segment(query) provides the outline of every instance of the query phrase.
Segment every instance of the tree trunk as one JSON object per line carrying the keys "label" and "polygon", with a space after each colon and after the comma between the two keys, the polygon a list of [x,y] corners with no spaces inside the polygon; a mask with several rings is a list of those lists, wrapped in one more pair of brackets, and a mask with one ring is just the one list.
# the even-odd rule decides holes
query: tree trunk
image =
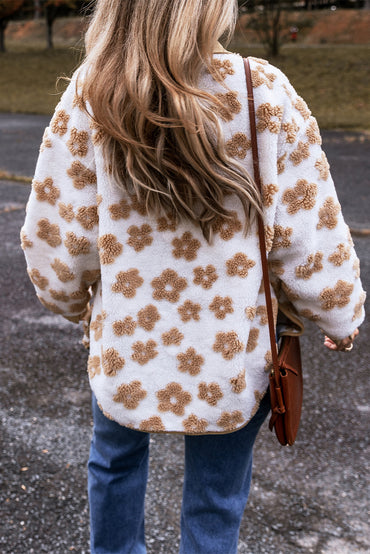
{"label": "tree trunk", "polygon": [[56,8],[52,6],[45,8],[45,15],[47,27],[47,45],[48,49],[53,49],[54,45],[53,44],[53,24],[56,17],[56,12],[57,8]]}
{"label": "tree trunk", "polygon": [[41,9],[40,0],[34,0],[34,19],[36,20],[40,19],[41,15]]}
{"label": "tree trunk", "polygon": [[8,22],[8,19],[0,19],[0,52],[4,52],[6,51],[5,44],[5,30],[7,26]]}

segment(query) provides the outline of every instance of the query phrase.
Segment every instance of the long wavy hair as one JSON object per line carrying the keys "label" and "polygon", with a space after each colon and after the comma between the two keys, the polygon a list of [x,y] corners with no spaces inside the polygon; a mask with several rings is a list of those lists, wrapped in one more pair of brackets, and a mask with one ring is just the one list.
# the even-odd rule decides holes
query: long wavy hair
{"label": "long wavy hair", "polygon": [[209,71],[217,80],[217,71],[212,64],[212,56],[218,40],[222,37],[228,42],[233,33],[237,16],[237,0],[98,0],[86,36],[85,70],[82,85],[82,98],[100,131],[103,153],[108,171],[118,185],[135,196],[145,205],[148,213],[170,213],[178,219],[188,219],[200,226],[206,239],[211,242],[214,224],[221,218],[228,219],[233,216],[224,206],[225,196],[231,193],[239,197],[245,212],[245,232],[247,232],[254,212],[260,210],[260,196],[250,176],[243,166],[227,155],[218,110],[226,108],[217,97],[198,87],[202,71]]}

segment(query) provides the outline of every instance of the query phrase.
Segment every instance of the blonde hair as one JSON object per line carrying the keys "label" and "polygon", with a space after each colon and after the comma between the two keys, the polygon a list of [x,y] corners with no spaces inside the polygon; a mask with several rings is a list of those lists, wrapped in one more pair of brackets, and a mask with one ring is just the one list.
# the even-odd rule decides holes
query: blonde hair
{"label": "blonde hair", "polygon": [[200,225],[206,239],[211,241],[213,225],[220,217],[228,219],[232,215],[224,206],[225,196],[231,193],[239,197],[245,211],[245,232],[247,232],[253,209],[260,210],[260,196],[250,176],[242,166],[227,156],[217,109],[225,108],[215,96],[199,88],[198,83],[202,70],[206,69],[217,77],[217,71],[212,64],[212,55],[218,39],[223,35],[230,39],[235,26],[237,11],[237,0],[97,0],[96,8],[86,35],[85,73],[82,85],[82,99],[91,106],[94,122],[101,131],[103,153],[109,172],[120,187],[137,197],[150,213],[168,212],[180,219],[188,219]]}

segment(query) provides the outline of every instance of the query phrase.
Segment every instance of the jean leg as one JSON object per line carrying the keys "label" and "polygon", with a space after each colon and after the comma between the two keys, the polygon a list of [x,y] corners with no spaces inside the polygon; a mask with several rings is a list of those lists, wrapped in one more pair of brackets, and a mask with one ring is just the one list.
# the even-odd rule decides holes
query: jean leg
{"label": "jean leg", "polygon": [[252,473],[252,452],[256,436],[270,409],[269,393],[263,399],[258,411],[249,423],[238,431],[223,435],[185,436],[185,471],[181,520],[181,535],[180,554],[235,554],[237,550],[240,524],[249,493]]}
{"label": "jean leg", "polygon": [[128,429],[109,419],[102,413],[94,396],[92,404],[94,423],[94,428],[88,465],[88,488],[90,511],[90,522],[91,554],[145,554],[144,519],[144,511],[145,495],[148,473],[149,449],[149,434]]}

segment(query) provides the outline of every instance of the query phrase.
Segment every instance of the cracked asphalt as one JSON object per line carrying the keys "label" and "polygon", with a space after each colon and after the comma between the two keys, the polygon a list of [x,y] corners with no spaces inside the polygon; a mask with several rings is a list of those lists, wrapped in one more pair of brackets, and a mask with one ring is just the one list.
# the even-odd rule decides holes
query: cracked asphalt
{"label": "cracked asphalt", "polygon": [[[91,432],[90,395],[86,371],[87,353],[80,343],[81,332],[79,328],[48,312],[38,302],[25,271],[25,263],[18,239],[30,186],[5,180],[0,182],[0,354],[0,423],[1,427],[0,494],[0,553],[9,554],[89,552],[88,511],[86,489],[86,468]],[[351,354],[337,354],[323,349],[321,332],[309,323],[302,341],[304,368],[304,407],[298,439],[293,448],[281,447],[265,425],[257,440],[255,451],[254,479],[240,534],[239,552],[243,554],[291,554],[302,553],[341,554],[370,553],[369,500],[369,385],[368,374],[370,358],[369,323],[365,322],[361,329],[361,334]],[[330,163],[345,217],[350,226],[359,231],[354,238],[360,259],[365,290],[370,288],[370,236],[365,233],[370,228],[369,157],[370,135],[362,133],[332,131],[323,133],[324,147]],[[183,461],[183,439],[179,436],[153,435],[151,442],[151,466],[146,505],[146,527],[148,554],[174,554],[178,551]],[[16,114],[0,114],[0,169],[15,174],[32,176],[42,135],[49,118]]]}

